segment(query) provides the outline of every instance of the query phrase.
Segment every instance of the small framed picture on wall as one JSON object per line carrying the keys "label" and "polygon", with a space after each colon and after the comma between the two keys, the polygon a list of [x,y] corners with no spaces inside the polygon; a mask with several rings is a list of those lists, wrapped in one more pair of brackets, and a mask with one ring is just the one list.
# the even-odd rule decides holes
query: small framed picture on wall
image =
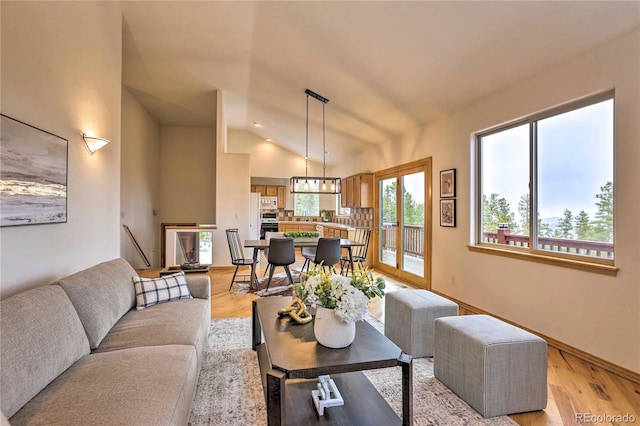
{"label": "small framed picture on wall", "polygon": [[440,226],[445,227],[456,227],[456,199],[440,199]]}
{"label": "small framed picture on wall", "polygon": [[440,198],[451,198],[456,196],[456,169],[448,169],[440,172]]}

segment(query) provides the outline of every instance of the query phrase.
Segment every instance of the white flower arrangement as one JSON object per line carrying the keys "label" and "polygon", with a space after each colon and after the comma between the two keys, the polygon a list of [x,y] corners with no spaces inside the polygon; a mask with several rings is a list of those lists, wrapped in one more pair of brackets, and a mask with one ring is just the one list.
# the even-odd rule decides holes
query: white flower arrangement
{"label": "white flower arrangement", "polygon": [[370,298],[383,294],[384,283],[376,284],[382,288],[375,287],[376,293],[370,291],[372,284],[363,285],[362,275],[358,275],[351,278],[336,274],[328,274],[321,270],[314,269],[309,272],[307,277],[302,283],[295,285],[295,290],[303,301],[313,307],[321,306],[330,309],[334,309],[337,315],[345,322],[363,321],[368,311],[368,303]]}

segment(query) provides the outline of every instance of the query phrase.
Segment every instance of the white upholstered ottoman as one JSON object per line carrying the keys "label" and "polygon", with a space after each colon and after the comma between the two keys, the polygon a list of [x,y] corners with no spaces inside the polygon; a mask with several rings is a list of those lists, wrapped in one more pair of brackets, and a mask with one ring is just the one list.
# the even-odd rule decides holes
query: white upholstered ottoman
{"label": "white upholstered ottoman", "polygon": [[459,396],[485,418],[544,409],[547,403],[547,343],[542,338],[487,315],[468,315],[464,316],[435,319],[435,337],[434,376]]}
{"label": "white upholstered ottoman", "polygon": [[402,349],[406,353],[415,358],[434,356],[434,319],[444,316],[458,315],[458,305],[452,301],[426,290],[400,290],[394,292],[390,292],[385,295],[385,320],[384,329],[385,335]]}

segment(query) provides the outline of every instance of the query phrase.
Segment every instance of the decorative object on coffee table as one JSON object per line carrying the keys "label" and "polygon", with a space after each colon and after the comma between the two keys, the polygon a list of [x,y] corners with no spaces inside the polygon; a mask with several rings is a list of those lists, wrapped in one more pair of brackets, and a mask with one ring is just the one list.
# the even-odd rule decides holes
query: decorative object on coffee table
{"label": "decorative object on coffee table", "polygon": [[312,397],[316,410],[320,416],[324,416],[324,409],[328,407],[344,406],[344,401],[333,379],[331,379],[329,375],[322,375],[318,377],[319,381],[317,385],[317,390],[312,390]]}
{"label": "decorative object on coffee table", "polygon": [[294,298],[290,304],[285,307],[281,308],[278,312],[278,316],[284,316],[288,315],[295,321],[300,324],[305,324],[309,322],[313,319],[312,315],[307,311],[306,307],[302,301],[298,298]]}
{"label": "decorative object on coffee table", "polygon": [[336,274],[330,274],[322,270],[320,265],[309,271],[303,282],[293,287],[294,291],[299,295],[303,302],[316,309],[316,315],[314,323],[314,332],[316,340],[322,345],[331,348],[343,348],[349,346],[355,338],[355,322],[363,320],[368,311],[368,303],[370,298],[383,296],[385,284],[382,278],[375,280],[367,270],[352,274],[351,278]]}

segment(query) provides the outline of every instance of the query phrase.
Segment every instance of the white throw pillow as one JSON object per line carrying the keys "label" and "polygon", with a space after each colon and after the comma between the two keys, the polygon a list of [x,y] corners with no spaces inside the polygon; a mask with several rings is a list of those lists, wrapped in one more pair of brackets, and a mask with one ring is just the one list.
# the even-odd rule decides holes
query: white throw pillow
{"label": "white throw pillow", "polygon": [[140,310],[156,304],[179,299],[187,299],[192,298],[186,282],[186,278],[184,272],[180,272],[155,279],[151,279],[138,277],[133,277],[137,304],[136,309]]}

